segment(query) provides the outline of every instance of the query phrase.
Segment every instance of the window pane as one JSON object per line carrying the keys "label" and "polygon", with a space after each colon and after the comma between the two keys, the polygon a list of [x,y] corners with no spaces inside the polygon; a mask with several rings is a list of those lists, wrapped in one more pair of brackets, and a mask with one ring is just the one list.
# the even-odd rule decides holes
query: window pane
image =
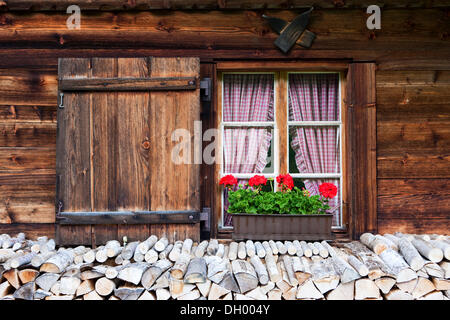
{"label": "window pane", "polygon": [[339,121],[339,74],[309,74],[295,73],[289,75],[289,121]]}
{"label": "window pane", "polygon": [[274,117],[274,74],[224,74],[223,79],[223,121],[227,122],[234,121],[238,122],[261,121],[259,122],[273,121]]}
{"label": "window pane", "polygon": [[252,173],[273,172],[274,168],[272,156],[272,151],[269,155],[269,148],[271,151],[272,138],[273,134],[271,129],[257,128],[225,128],[224,131],[223,144],[224,148],[223,152],[224,158],[224,173]]}
{"label": "window pane", "polygon": [[337,187],[337,195],[333,198],[329,200],[328,204],[331,208],[327,212],[334,214],[333,219],[332,226],[341,226],[341,199],[340,184],[340,180],[336,179],[304,179],[303,181],[306,189],[310,192],[311,195],[316,195],[320,194],[319,190],[319,186],[323,183],[327,182],[332,183]]}
{"label": "window pane", "polygon": [[340,136],[338,127],[289,127],[289,173],[340,173]]}

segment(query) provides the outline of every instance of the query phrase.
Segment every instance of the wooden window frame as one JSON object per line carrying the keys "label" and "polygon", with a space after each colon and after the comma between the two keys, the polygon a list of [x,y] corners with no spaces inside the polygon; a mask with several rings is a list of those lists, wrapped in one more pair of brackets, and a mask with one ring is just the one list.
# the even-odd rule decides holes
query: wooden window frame
{"label": "wooden window frame", "polygon": [[[275,72],[276,76],[274,110],[274,115],[277,128],[288,128],[288,122],[288,102],[287,85],[288,73],[301,72],[338,72],[340,77],[341,137],[341,156],[342,196],[341,227],[333,227],[333,232],[337,238],[350,238],[354,232],[352,224],[354,219],[352,218],[350,198],[351,191],[351,168],[352,162],[350,161],[352,149],[348,115],[348,107],[346,99],[348,87],[346,82],[349,62],[292,62],[288,61],[280,62],[263,62],[221,61],[216,64],[216,71],[217,75],[215,96],[217,114],[216,121],[217,127],[221,127],[222,115],[222,73],[239,72]],[[222,164],[216,164],[214,180],[217,187],[214,197],[216,205],[213,212],[217,236],[221,238],[230,238],[232,231],[232,227],[223,228],[220,224],[222,220],[222,191],[217,182],[220,178]],[[279,154],[285,156],[278,156],[278,167],[275,168],[274,172],[288,172],[288,143],[287,130],[278,130],[277,142]],[[217,149],[222,158],[222,136],[219,135]],[[283,91],[287,93],[280,95],[276,92]],[[286,106],[285,108],[276,106]]]}

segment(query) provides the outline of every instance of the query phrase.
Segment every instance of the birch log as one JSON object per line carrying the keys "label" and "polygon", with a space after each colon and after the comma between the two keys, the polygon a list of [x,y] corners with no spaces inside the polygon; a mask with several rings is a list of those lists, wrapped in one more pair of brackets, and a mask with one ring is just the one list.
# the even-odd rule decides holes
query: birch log
{"label": "birch log", "polygon": [[184,274],[185,274],[190,261],[190,253],[182,253],[179,257],[177,261],[175,263],[170,272],[170,274],[174,279],[178,279],[179,280],[183,278]]}
{"label": "birch log", "polygon": [[292,242],[294,246],[296,249],[296,254],[298,257],[302,257],[304,255],[303,250],[299,241],[297,240],[295,240]]}
{"label": "birch log", "polygon": [[216,256],[223,258],[222,257],[224,256],[225,252],[225,245],[221,243],[218,246],[218,251],[217,249]]}
{"label": "birch log", "polygon": [[325,259],[326,258],[329,256],[328,250],[319,242],[313,242],[314,245],[318,251],[318,253],[321,257]]}
{"label": "birch log", "polygon": [[275,242],[278,250],[278,254],[282,255],[287,253],[287,249],[285,245],[280,241],[277,241]]}
{"label": "birch log", "polygon": [[215,255],[218,249],[218,240],[216,239],[211,239],[207,247],[206,251],[208,255]]}
{"label": "birch log", "polygon": [[69,250],[60,250],[59,252],[48,259],[45,263],[41,265],[40,270],[40,272],[61,273],[72,263],[74,258],[74,254],[73,251]]}
{"label": "birch log", "polygon": [[[263,247],[266,253],[266,255],[268,254],[272,254],[273,250],[273,247],[269,244],[271,243],[267,241],[263,241],[262,244]],[[278,253],[278,249],[276,249],[277,255]],[[276,248],[276,245],[275,246]]]}
{"label": "birch log", "polygon": [[159,256],[157,251],[153,250],[155,249],[153,248],[146,252],[144,259],[147,263],[153,263],[157,261]]}
{"label": "birch log", "polygon": [[238,243],[233,241],[233,242],[230,243],[229,247],[229,251],[228,256],[229,260],[233,261],[233,260],[237,259],[237,256],[239,244]]}
{"label": "birch log", "polygon": [[450,261],[450,244],[444,241],[436,240],[430,240],[429,243],[433,246],[442,250],[443,251],[443,255],[445,259]]}
{"label": "birch log", "polygon": [[200,258],[204,256],[205,253],[208,246],[208,242],[209,241],[205,240],[198,245],[196,250],[195,253],[195,257],[196,257]]}
{"label": "birch log", "polygon": [[413,271],[402,257],[402,256],[395,251],[391,249],[385,250],[379,255],[388,268],[391,274],[395,276],[397,283],[405,282],[410,281],[417,278],[417,274]]}
{"label": "birch log", "polygon": [[158,278],[173,265],[172,264],[169,260],[158,260],[158,261],[150,266],[143,274],[141,280],[141,282],[143,286],[146,290],[149,290],[155,283]]}
{"label": "birch log", "polygon": [[275,283],[281,279],[281,275],[279,271],[278,270],[274,257],[272,254],[267,254],[265,257],[265,262],[268,273],[271,281]]}
{"label": "birch log", "polygon": [[159,253],[158,258],[162,260],[163,260],[167,259],[169,254],[171,251],[173,247],[173,244],[169,243],[163,251]]}
{"label": "birch log", "polygon": [[246,251],[245,242],[241,241],[240,243],[239,241],[238,248],[237,257],[240,259],[245,259],[246,257]]}
{"label": "birch log", "polygon": [[181,250],[181,254],[190,255],[191,249],[192,249],[193,241],[192,239],[188,238],[184,240]]}
{"label": "birch log", "polygon": [[295,255],[297,251],[295,246],[294,246],[292,241],[285,241],[284,243],[287,249],[287,253],[292,256],[293,255]]}
{"label": "birch log", "polygon": [[108,258],[112,258],[117,256],[117,255],[121,253],[122,249],[120,242],[116,240],[110,240],[112,241],[108,241],[105,246],[106,250],[106,254]]}
{"label": "birch log", "polygon": [[99,246],[96,252],[95,259],[97,262],[101,263],[105,262],[108,258],[107,253],[107,248],[106,250],[105,246]]}
{"label": "birch log", "polygon": [[266,251],[263,246],[261,242],[257,241],[253,244],[255,244],[256,254],[259,258],[264,258],[266,254]]}
{"label": "birch log", "polygon": [[176,241],[168,257],[170,261],[175,262],[179,257],[180,256],[183,244],[183,241],[179,241],[181,240],[177,241]]}
{"label": "birch log", "polygon": [[254,255],[250,258],[250,262],[254,268],[256,273],[258,277],[259,282],[262,286],[268,284],[269,280],[269,276],[266,268],[259,257],[255,255]]}
{"label": "birch log", "polygon": [[31,261],[34,256],[38,255],[34,252],[30,252],[18,257],[12,259],[11,264],[10,264],[12,268],[17,268],[23,265],[30,264]]}
{"label": "birch log", "polygon": [[383,240],[370,233],[363,233],[360,237],[360,241],[374,252],[379,255],[380,254],[385,250],[389,248],[389,245]]}
{"label": "birch log", "polygon": [[205,259],[196,257],[198,258],[191,259],[186,272],[184,276],[184,282],[192,284],[197,283],[202,283],[206,282],[206,278],[207,268],[206,264]]}
{"label": "birch log", "polygon": [[246,251],[249,258],[251,258],[255,256],[256,252],[256,250],[254,242],[251,240],[247,240],[246,243]]}
{"label": "birch log", "polygon": [[300,243],[303,253],[304,256],[309,258],[310,257],[314,254],[313,253],[311,249],[307,244],[305,241],[300,241]]}
{"label": "birch log", "polygon": [[141,262],[137,262],[135,263],[131,263],[121,270],[117,276],[117,278],[133,284],[138,285],[141,280],[143,274],[147,269],[150,266],[146,263]]}
{"label": "birch log", "polygon": [[268,242],[270,246],[270,247],[272,250],[272,254],[274,255],[278,255],[279,251],[278,253],[278,248],[276,244],[273,240],[269,240]]}
{"label": "birch log", "polygon": [[158,252],[158,253],[163,251],[169,243],[168,239],[166,237],[162,237],[155,243],[154,248],[154,250]]}
{"label": "birch log", "polygon": [[403,256],[407,263],[408,263],[412,270],[417,271],[423,268],[425,263],[425,262],[415,247],[406,238],[400,238],[397,243],[400,252]]}
{"label": "birch log", "polygon": [[353,255],[349,255],[347,258],[347,262],[363,277],[367,276],[369,272],[369,269],[358,259],[354,256]]}
{"label": "birch log", "polygon": [[155,245],[158,240],[158,237],[155,235],[151,235],[144,241],[138,244],[137,248],[135,249],[139,252],[143,255],[144,255]]}
{"label": "birch log", "polygon": [[244,260],[234,260],[232,263],[232,270],[241,293],[245,293],[257,287],[258,285],[258,278],[256,273],[252,265],[248,262]]}
{"label": "birch log", "polygon": [[292,286],[296,286],[298,285],[298,281],[295,275],[292,258],[290,255],[284,255],[282,258],[284,265],[284,267],[288,277],[289,283]]}
{"label": "birch log", "polygon": [[134,253],[139,243],[138,241],[134,241],[127,244],[124,248],[121,253],[122,258],[125,260],[130,260],[134,255]]}
{"label": "birch log", "polygon": [[417,239],[413,239],[411,242],[420,254],[429,260],[436,263],[442,261],[444,255],[442,250],[440,248],[434,247],[430,244],[423,240]]}

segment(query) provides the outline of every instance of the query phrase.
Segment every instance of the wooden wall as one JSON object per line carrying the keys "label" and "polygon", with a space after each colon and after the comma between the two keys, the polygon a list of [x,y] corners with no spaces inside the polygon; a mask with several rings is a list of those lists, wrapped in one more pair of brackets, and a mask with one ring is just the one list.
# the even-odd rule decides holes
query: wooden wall
{"label": "wooden wall", "polygon": [[[343,8],[339,8],[338,1],[319,1],[312,15],[308,29],[316,33],[317,37],[311,49],[295,48],[286,56],[272,45],[276,37],[261,17],[262,13],[290,20],[303,10],[287,10],[277,2],[272,7],[258,5],[256,1],[250,1],[245,10],[238,7],[228,10],[145,11],[82,12],[82,30],[67,30],[66,25],[67,13],[55,11],[34,12],[7,10],[0,14],[0,232],[14,233],[24,231],[33,236],[54,233],[55,154],[57,83],[57,57],[121,56],[199,56],[204,64],[223,59],[273,59],[374,61],[377,65],[377,144],[378,228],[381,233],[393,231],[448,233],[450,210],[450,192],[448,187],[450,179],[450,74],[450,5],[439,2],[414,1],[413,8],[407,8],[408,3],[386,5],[382,12],[382,30],[367,31],[365,7],[357,1],[345,1]],[[298,7],[306,6],[310,1],[298,1]],[[24,6],[34,2],[22,0]],[[44,1],[52,10],[51,1]],[[204,183],[201,190],[208,189]],[[207,205],[208,198],[201,203]]]}

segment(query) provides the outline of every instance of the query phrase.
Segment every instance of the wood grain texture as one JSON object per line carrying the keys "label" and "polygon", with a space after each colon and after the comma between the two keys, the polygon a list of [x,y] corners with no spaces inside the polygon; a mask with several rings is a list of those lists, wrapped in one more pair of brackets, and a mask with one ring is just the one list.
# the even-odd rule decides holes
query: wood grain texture
{"label": "wood grain texture", "polygon": [[[405,1],[407,0],[393,1],[362,1],[358,0],[344,1],[332,1],[322,0],[318,1],[302,0],[295,0],[287,2],[283,0],[268,1],[254,0],[247,0],[243,1],[235,0],[220,1],[216,0],[171,0],[161,1],[139,0],[131,2],[125,2],[121,0],[99,0],[95,1],[83,0],[79,0],[77,5],[83,10],[102,10],[106,11],[115,10],[156,10],[160,9],[165,10],[211,10],[218,9],[223,10],[246,9],[303,9],[312,6],[316,8],[339,8],[343,9],[348,8],[361,8],[365,9],[369,4],[376,4],[383,8],[400,8],[409,7],[413,8],[434,7],[447,7],[448,3],[443,0],[430,2],[421,0]],[[9,0],[4,3],[3,8],[12,11],[21,11],[25,10],[30,11],[65,11],[68,5],[64,2],[54,0]]]}
{"label": "wood grain texture", "polygon": [[349,69],[347,79],[347,101],[352,113],[351,125],[352,163],[352,207],[353,237],[357,237],[364,232],[376,232],[377,229],[376,176],[376,111],[375,64],[371,63],[354,63],[349,65]]}
{"label": "wood grain texture", "polygon": [[[200,120],[199,90],[192,91],[130,92],[126,91],[112,92],[65,93],[65,95],[87,97],[82,103],[87,104],[85,119],[89,126],[77,127],[87,139],[85,147],[89,155],[87,159],[89,170],[85,170],[84,182],[89,184],[90,192],[82,195],[86,209],[80,210],[73,209],[71,204],[69,211],[118,211],[183,210],[190,209],[199,210],[199,164],[173,164],[171,157],[171,152],[175,144],[171,139],[172,132],[179,128],[186,129],[193,135],[194,120]],[[60,64],[82,63],[88,65],[87,72],[78,74],[70,65],[70,75],[81,79],[120,78],[138,79],[154,77],[199,77],[199,60],[194,58],[185,59],[181,58],[93,58],[61,60]],[[126,235],[129,241],[147,239],[150,225],[130,225],[120,224],[109,227],[105,225],[87,225],[85,231],[80,233],[80,239],[76,239],[76,229],[83,226],[73,226],[67,230],[67,243],[87,241],[89,233],[93,243],[102,243],[107,237],[120,239]],[[174,178],[187,183],[173,183]],[[199,239],[199,235],[189,234],[195,239]],[[78,189],[72,188],[72,192],[77,193]],[[174,238],[179,237],[174,229]],[[66,226],[60,225],[60,230]]]}

